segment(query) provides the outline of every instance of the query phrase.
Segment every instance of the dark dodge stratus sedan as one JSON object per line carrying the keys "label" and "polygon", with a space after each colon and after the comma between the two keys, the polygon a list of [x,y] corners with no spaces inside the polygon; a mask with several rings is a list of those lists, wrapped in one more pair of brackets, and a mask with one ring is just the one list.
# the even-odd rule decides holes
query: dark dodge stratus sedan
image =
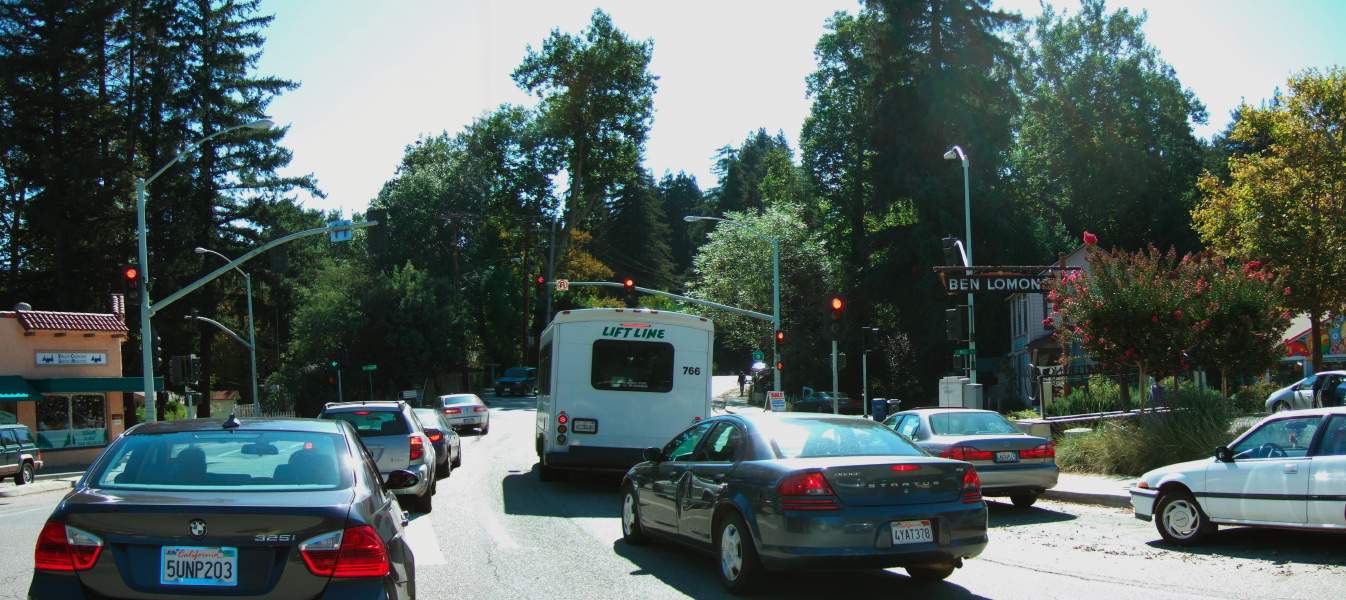
{"label": "dark dodge stratus sedan", "polygon": [[191,419],[138,425],[114,441],[52,513],[39,536],[29,597],[39,599],[213,596],[272,598],[415,598],[414,560],[403,533],[406,522],[390,488],[415,485],[415,474],[395,470],[385,481],[349,423],[303,419]]}
{"label": "dark dodge stratus sedan", "polygon": [[981,554],[987,543],[987,514],[975,468],[963,461],[933,457],[892,430],[866,419],[793,413],[723,415],[696,423],[662,448],[646,449],[646,461],[630,469],[623,481],[622,524],[626,542],[645,544],[654,536],[672,540],[719,557],[721,580],[730,593],[749,593],[769,570],[826,570],[904,567],[914,580],[937,581],[946,578],[967,559]]}

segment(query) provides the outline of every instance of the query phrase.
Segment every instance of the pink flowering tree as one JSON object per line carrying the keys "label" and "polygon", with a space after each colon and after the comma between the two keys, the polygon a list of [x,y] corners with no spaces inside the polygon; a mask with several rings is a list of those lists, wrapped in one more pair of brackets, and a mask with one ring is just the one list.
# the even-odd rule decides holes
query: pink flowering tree
{"label": "pink flowering tree", "polygon": [[1222,393],[1227,395],[1230,378],[1262,374],[1280,359],[1279,347],[1284,331],[1289,327],[1290,315],[1284,308],[1289,298],[1289,288],[1285,285],[1283,273],[1255,261],[1230,267],[1222,258],[1204,253],[1197,256],[1194,283],[1190,279],[1184,294],[1191,300],[1197,339],[1189,351],[1190,361],[1198,365],[1215,368],[1221,373]]}

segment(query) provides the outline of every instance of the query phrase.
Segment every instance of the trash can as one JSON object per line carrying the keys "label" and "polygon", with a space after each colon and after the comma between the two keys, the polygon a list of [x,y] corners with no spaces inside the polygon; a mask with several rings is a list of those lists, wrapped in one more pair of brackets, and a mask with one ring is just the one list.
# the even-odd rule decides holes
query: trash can
{"label": "trash can", "polygon": [[883,398],[874,398],[871,402],[871,411],[874,421],[881,422],[887,418],[888,408],[888,400]]}
{"label": "trash can", "polygon": [[891,415],[901,411],[900,405],[902,400],[898,399],[888,399],[887,403],[887,414]]}

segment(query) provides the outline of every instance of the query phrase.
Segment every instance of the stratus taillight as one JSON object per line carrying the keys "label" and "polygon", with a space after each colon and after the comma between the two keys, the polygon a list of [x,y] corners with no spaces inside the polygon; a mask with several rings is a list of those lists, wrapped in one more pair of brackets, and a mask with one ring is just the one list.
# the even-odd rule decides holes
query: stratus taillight
{"label": "stratus taillight", "polygon": [[1030,450],[1021,450],[1019,453],[1021,459],[1037,459],[1054,458],[1055,455],[1054,448],[1055,441],[1039,445]]}
{"label": "stratus taillight", "polygon": [[35,569],[65,571],[83,571],[93,567],[101,551],[103,543],[100,539],[84,531],[48,520],[39,535],[35,551]]}
{"label": "stratus taillight", "polygon": [[434,431],[427,434],[431,442],[439,442],[443,437],[443,433],[438,431]]}
{"label": "stratus taillight", "polygon": [[948,446],[939,455],[940,457],[966,461],[979,460],[993,460],[994,454],[990,451],[982,451],[970,446]]}
{"label": "stratus taillight", "polygon": [[312,574],[336,577],[381,577],[388,574],[390,568],[385,545],[375,531],[369,525],[362,525],[312,538],[299,544],[299,551]]}
{"label": "stratus taillight", "polygon": [[458,408],[445,408],[444,411],[445,414],[460,414],[462,411]]}
{"label": "stratus taillight", "polygon": [[980,488],[980,479],[975,467],[969,466],[967,471],[964,476],[962,486],[962,503],[974,503],[981,502],[983,498]]}
{"label": "stratus taillight", "polygon": [[474,406],[473,408],[473,412],[485,412],[487,409],[487,407],[481,406]]}
{"label": "stratus taillight", "polygon": [[780,507],[785,510],[838,510],[835,495],[830,485],[820,472],[813,471],[794,474],[786,477],[779,482],[776,488],[776,492],[779,496]]}
{"label": "stratus taillight", "polygon": [[410,439],[410,459],[413,460],[421,459],[424,455],[424,442],[419,435],[413,435]]}

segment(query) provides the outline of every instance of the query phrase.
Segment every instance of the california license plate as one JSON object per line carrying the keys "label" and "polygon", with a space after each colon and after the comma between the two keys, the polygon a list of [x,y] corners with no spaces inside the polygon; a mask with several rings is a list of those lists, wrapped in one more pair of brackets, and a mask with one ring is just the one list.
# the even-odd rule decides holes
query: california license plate
{"label": "california license plate", "polygon": [[596,420],[590,419],[575,419],[572,423],[572,428],[575,433],[587,433],[592,434],[596,433],[598,425]]}
{"label": "california license plate", "polygon": [[893,545],[924,543],[934,542],[932,525],[930,520],[923,520],[919,521],[905,521],[893,522],[891,527]]}
{"label": "california license plate", "polygon": [[478,419],[476,418],[464,418],[462,423],[469,424],[473,424],[477,423]]}
{"label": "california license plate", "polygon": [[161,584],[178,585],[235,586],[237,569],[237,548],[227,547],[162,547]]}
{"label": "california license plate", "polygon": [[1017,452],[1013,451],[1001,451],[995,453],[995,462],[1000,463],[1009,463],[1018,462],[1019,458]]}

